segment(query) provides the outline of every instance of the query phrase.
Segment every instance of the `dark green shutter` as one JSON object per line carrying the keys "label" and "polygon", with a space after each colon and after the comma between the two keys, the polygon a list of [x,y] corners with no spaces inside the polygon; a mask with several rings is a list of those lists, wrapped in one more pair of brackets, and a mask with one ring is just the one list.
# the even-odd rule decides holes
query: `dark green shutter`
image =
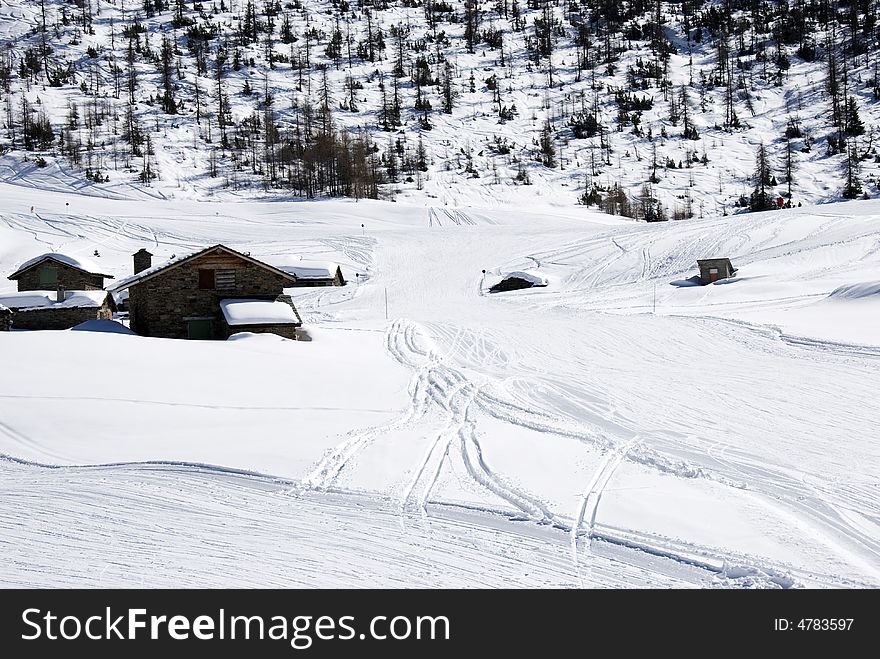
{"label": "dark green shutter", "polygon": [[58,282],[58,271],[57,267],[51,266],[42,266],[39,271],[39,277],[40,285],[45,286],[55,286]]}
{"label": "dark green shutter", "polygon": [[187,320],[187,331],[188,339],[209,339],[213,338],[212,323],[211,319]]}

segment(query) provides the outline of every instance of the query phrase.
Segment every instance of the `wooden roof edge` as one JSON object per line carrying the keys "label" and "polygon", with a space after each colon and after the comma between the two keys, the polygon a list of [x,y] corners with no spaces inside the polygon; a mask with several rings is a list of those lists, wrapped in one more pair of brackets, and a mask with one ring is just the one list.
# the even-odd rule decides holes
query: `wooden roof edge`
{"label": "wooden roof edge", "polygon": [[214,250],[220,249],[281,276],[293,282],[297,282],[297,277],[270,264],[218,243],[207,247],[188,256],[153,269],[143,276],[134,275],[129,281],[123,280],[122,284],[112,290],[119,291],[144,282],[156,276],[189,262]]}

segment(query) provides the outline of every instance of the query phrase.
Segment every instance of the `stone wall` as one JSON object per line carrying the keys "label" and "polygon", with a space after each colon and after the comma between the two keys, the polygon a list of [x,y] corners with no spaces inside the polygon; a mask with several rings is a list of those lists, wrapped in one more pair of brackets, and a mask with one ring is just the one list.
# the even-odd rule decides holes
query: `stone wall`
{"label": "stone wall", "polygon": [[5,307],[0,307],[0,331],[9,331],[12,326],[12,311]]}
{"label": "stone wall", "polygon": [[[226,338],[225,325],[218,301],[226,298],[257,297],[274,298],[282,293],[284,287],[290,285],[289,279],[239,257],[222,252],[210,252],[192,260],[164,271],[130,287],[128,304],[131,329],[140,335],[167,338],[187,338],[187,318],[212,318],[214,338]],[[235,270],[235,283],[233,287],[220,290],[199,290],[199,269]]]}
{"label": "stone wall", "polygon": [[[18,291],[49,290],[56,290],[58,286],[62,286],[65,290],[101,290],[104,286],[103,276],[86,273],[62,263],[54,261],[45,261],[40,264],[27,270],[18,277]],[[47,265],[51,267],[56,267],[58,271],[58,283],[51,285],[40,284],[40,270]]]}
{"label": "stone wall", "polygon": [[81,323],[109,315],[109,310],[105,308],[87,307],[75,307],[73,308],[51,308],[28,310],[14,310],[13,315],[13,327],[17,330],[58,330],[69,329]]}
{"label": "stone wall", "polygon": [[288,339],[297,340],[297,330],[296,326],[288,324],[270,325],[257,325],[253,326],[247,325],[237,325],[233,327],[223,323],[226,330],[227,337],[239,332],[266,333],[271,333]]}

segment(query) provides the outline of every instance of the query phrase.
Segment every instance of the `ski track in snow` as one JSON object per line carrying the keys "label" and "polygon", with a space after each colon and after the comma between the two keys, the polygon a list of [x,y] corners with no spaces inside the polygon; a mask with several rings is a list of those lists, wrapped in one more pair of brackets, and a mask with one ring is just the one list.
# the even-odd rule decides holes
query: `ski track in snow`
{"label": "ski track in snow", "polygon": [[[351,494],[291,494],[278,479],[194,467],[179,469],[161,465],[66,468],[63,484],[43,469],[27,465],[11,471],[0,463],[0,500],[16,504],[0,519],[5,559],[2,582],[5,586],[74,586],[86,583],[108,587],[258,587],[504,587],[513,582],[533,587],[570,587],[577,584],[558,531],[529,527],[493,513],[450,507],[432,509],[431,530],[421,531],[418,525],[397,526],[401,512],[379,499]],[[687,566],[621,563],[614,554],[597,557],[593,585],[684,587],[707,585],[713,580],[709,572]],[[81,522],[60,529],[55,520],[59,513]],[[63,566],[56,565],[59,551],[68,557]]]}
{"label": "ski track in snow", "polygon": [[592,540],[596,522],[596,515],[603,491],[611,479],[614,472],[629,451],[639,439],[637,435],[632,440],[611,452],[602,462],[584,491],[577,510],[574,516],[574,523],[571,528],[572,560],[579,569],[578,548],[578,540],[584,520],[587,519],[586,540],[588,550]]}

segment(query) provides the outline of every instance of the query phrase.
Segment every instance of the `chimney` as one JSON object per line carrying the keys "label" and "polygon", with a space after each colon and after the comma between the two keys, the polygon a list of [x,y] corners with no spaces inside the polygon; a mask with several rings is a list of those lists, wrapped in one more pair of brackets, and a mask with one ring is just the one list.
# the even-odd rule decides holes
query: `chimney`
{"label": "chimney", "polygon": [[63,286],[59,285],[56,291],[56,303],[63,303],[65,300],[65,292]]}
{"label": "chimney", "polygon": [[151,260],[152,254],[142,247],[140,250],[133,255],[134,275],[151,268],[152,264]]}

